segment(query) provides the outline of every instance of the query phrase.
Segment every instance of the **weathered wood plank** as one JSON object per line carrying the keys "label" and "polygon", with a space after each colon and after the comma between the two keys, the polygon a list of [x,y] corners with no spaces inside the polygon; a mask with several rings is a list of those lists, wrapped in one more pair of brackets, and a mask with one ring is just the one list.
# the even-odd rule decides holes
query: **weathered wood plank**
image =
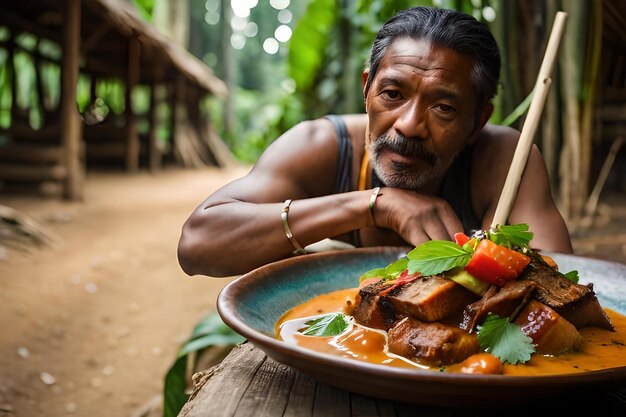
{"label": "weathered wood plank", "polygon": [[352,393],[350,396],[351,406],[351,417],[366,417],[379,416],[377,407],[376,402],[373,398],[364,396],[359,394]]}
{"label": "weathered wood plank", "polygon": [[399,403],[395,403],[396,413],[397,417],[417,417],[415,416],[424,417],[452,417],[456,415],[449,410],[445,410],[444,408],[435,406],[420,405],[416,405],[405,403]]}
{"label": "weathered wood plank", "polygon": [[241,400],[258,370],[266,360],[265,354],[249,343],[236,346],[231,353],[221,364],[216,366],[213,373],[199,390],[195,397],[188,401],[180,412],[178,417],[200,417],[233,416]]}
{"label": "weathered wood plank", "polygon": [[376,403],[378,411],[378,415],[381,417],[396,417],[395,407],[393,402],[385,400],[376,400]]}
{"label": "weathered wood plank", "polygon": [[349,392],[341,390],[337,388],[326,385],[327,384],[318,383],[316,387],[313,414],[314,417],[345,417],[350,415],[350,396]]}
{"label": "weathered wood plank", "polygon": [[315,392],[317,382],[311,377],[303,373],[297,372],[290,392],[288,404],[282,417],[311,417],[313,414],[313,410],[314,398],[312,393]]}
{"label": "weathered wood plank", "polygon": [[295,377],[295,373],[292,369],[269,358],[268,357],[259,369],[240,402],[235,412],[235,417],[239,417],[278,416],[282,416],[289,399],[289,393]]}

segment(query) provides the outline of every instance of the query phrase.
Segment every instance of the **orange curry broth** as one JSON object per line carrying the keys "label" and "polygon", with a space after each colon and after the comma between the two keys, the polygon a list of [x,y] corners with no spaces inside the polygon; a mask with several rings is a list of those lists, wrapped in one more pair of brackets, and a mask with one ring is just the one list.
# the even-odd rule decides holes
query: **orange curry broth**
{"label": "orange curry broth", "polygon": [[[376,364],[383,364],[392,366],[428,369],[439,371],[440,367],[429,367],[387,352],[385,332],[356,325],[350,331],[335,337],[325,337],[305,336],[297,332],[312,316],[343,311],[347,301],[353,303],[359,288],[352,288],[321,295],[295,307],[284,314],[275,325],[275,332],[278,339],[320,352],[359,360]],[[610,309],[605,309],[615,328],[615,332],[590,327],[578,330],[585,340],[580,351],[565,354],[555,357],[534,354],[530,361],[522,365],[504,364],[502,373],[510,375],[545,375],[575,373],[617,367],[626,366],[626,317]],[[459,366],[452,365],[445,369],[450,372],[456,372]]]}

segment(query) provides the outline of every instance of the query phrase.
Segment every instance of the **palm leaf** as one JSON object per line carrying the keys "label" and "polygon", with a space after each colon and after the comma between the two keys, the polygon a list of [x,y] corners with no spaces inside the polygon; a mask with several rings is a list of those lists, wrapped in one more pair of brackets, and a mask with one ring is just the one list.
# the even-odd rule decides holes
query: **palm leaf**
{"label": "palm leaf", "polygon": [[227,326],[221,319],[217,313],[213,312],[203,317],[194,328],[190,337],[180,348],[175,361],[165,376],[164,389],[163,417],[176,417],[189,397],[188,388],[191,384],[189,368],[195,367],[197,355],[213,347],[224,347],[229,350],[237,344],[242,343],[245,339]]}

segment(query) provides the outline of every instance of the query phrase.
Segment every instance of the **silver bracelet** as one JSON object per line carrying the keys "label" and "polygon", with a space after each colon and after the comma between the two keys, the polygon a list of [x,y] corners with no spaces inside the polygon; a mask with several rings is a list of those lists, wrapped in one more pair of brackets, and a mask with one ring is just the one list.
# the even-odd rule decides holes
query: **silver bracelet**
{"label": "silver bracelet", "polygon": [[377,198],[379,194],[380,190],[381,187],[377,187],[372,190],[368,207],[372,220],[374,226],[376,227],[376,224],[374,216],[374,206]]}
{"label": "silver bracelet", "polygon": [[290,205],[292,201],[291,199],[287,199],[284,203],[281,214],[281,218],[284,231],[286,236],[296,250],[292,253],[295,255],[302,255],[308,253],[301,246],[294,237],[289,227],[288,220],[288,216]]}

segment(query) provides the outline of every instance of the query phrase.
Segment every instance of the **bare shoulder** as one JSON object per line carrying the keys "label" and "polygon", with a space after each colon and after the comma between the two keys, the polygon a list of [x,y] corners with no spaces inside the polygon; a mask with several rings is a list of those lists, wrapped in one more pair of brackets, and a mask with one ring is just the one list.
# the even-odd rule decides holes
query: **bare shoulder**
{"label": "bare shoulder", "polygon": [[472,192],[474,208],[477,214],[483,218],[492,212],[503,187],[519,138],[520,132],[510,127],[487,124],[475,142],[472,160]]}
{"label": "bare shoulder", "polygon": [[300,122],[287,131],[272,143],[261,156],[253,168],[249,175],[257,179],[264,176],[273,182],[283,182],[290,183],[293,188],[300,191],[296,197],[313,196],[328,192],[333,187],[338,148],[335,129],[329,120],[322,118]]}
{"label": "bare shoulder", "polygon": [[502,173],[502,170],[508,170],[520,136],[520,132],[515,129],[506,126],[502,126],[487,124],[477,139],[474,146],[475,150],[474,152],[473,165],[482,172],[489,172],[489,177],[498,176]]}
{"label": "bare shoulder", "polygon": [[496,152],[505,150],[516,146],[518,140],[520,136],[520,132],[513,128],[506,126],[487,124],[477,139],[476,144],[479,147],[484,151],[492,151]]}

